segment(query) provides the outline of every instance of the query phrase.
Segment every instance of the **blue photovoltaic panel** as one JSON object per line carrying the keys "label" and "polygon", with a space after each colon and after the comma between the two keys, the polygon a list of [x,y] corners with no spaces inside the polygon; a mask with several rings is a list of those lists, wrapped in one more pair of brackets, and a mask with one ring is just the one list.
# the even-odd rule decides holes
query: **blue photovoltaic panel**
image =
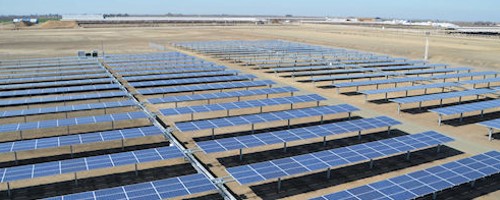
{"label": "blue photovoltaic panel", "polygon": [[426,89],[437,88],[452,87],[456,87],[461,85],[460,83],[446,82],[444,83],[427,84],[421,85],[407,86],[403,87],[389,88],[370,90],[361,91],[358,93],[367,94],[376,94],[387,93],[405,91],[417,90]]}
{"label": "blue photovoltaic panel", "polygon": [[301,118],[334,114],[341,113],[348,113],[359,110],[359,109],[348,104],[338,104],[340,105],[326,106],[322,106],[307,108],[272,112],[255,114],[237,116],[214,119],[203,120],[186,122],[176,123],[175,125],[180,132],[193,131],[207,129],[211,129],[232,126],[236,126],[250,124],[261,123]]}
{"label": "blue photovoltaic panel", "polygon": [[172,96],[160,98],[152,98],[147,100],[153,104],[165,103],[182,102],[188,101],[205,100],[225,98],[238,97],[250,96],[259,95],[276,94],[281,93],[288,93],[300,91],[298,89],[291,87],[283,87],[279,88],[269,88],[249,90],[244,90],[225,92],[212,93],[200,94],[188,95],[176,96]]}
{"label": "blue photovoltaic panel", "polygon": [[144,199],[151,200],[158,200],[176,198],[182,196],[217,190],[216,188],[210,180],[204,174],[194,174],[192,175],[188,175],[149,182],[130,185],[93,191],[66,195],[57,197],[48,198],[45,200],[102,200],[106,199],[119,200]]}
{"label": "blue photovoltaic panel", "polygon": [[223,71],[227,68],[223,66],[213,66],[213,67],[193,68],[177,68],[173,69],[153,70],[149,70],[133,71],[119,72],[120,75],[125,76],[139,76],[151,74],[174,74],[178,73],[201,72],[220,71]]}
{"label": "blue photovoltaic panel", "polygon": [[263,80],[259,81],[236,82],[221,83],[203,84],[199,85],[181,86],[172,87],[166,88],[158,88],[142,89],[138,90],[139,93],[144,95],[157,94],[167,93],[190,92],[198,91],[213,90],[219,90],[226,89],[243,88],[252,87],[269,86],[275,84],[275,82],[270,80]]}
{"label": "blue photovoltaic panel", "polygon": [[[19,83],[40,82],[46,82],[50,81],[50,82],[54,81],[71,80],[75,80],[86,79],[95,78],[108,77],[108,75],[103,73],[94,74],[92,73],[93,74],[75,75],[62,76],[42,77],[31,77],[27,78],[7,79],[2,79],[0,80],[0,84],[8,84]],[[16,84],[19,85],[21,84]]]}
{"label": "blue photovoltaic panel", "polygon": [[486,127],[491,128],[500,129],[500,118],[492,120],[491,120],[478,123],[479,124]]}
{"label": "blue photovoltaic panel", "polygon": [[393,126],[401,124],[400,122],[388,117],[383,116],[379,117],[363,119],[334,123],[286,130],[243,136],[198,142],[197,145],[206,153],[210,153],[226,151],[238,149],[249,148],[273,144],[316,138],[342,134],[360,131]]}
{"label": "blue photovoltaic panel", "polygon": [[336,69],[343,69],[349,67],[354,67],[357,65],[325,65],[323,66],[310,66],[298,67],[294,67],[276,68],[272,69],[273,72],[286,72],[303,71],[317,70]]}
{"label": "blue photovoltaic panel", "polygon": [[286,76],[312,76],[316,75],[335,74],[343,74],[361,72],[374,72],[379,70],[376,68],[352,68],[354,69],[349,69],[331,70],[325,70],[315,71],[297,72],[292,73],[289,75]]}
{"label": "blue photovoltaic panel", "polygon": [[424,77],[406,77],[404,78],[385,79],[377,80],[364,81],[352,82],[346,82],[333,84],[331,85],[338,88],[347,87],[365,86],[370,85],[385,84],[396,83],[409,82],[420,81],[424,81],[428,79]]}
{"label": "blue photovoltaic panel", "polygon": [[92,79],[78,80],[62,81],[48,82],[36,83],[18,84],[0,85],[0,90],[17,89],[25,88],[46,87],[50,87],[66,85],[83,85],[101,83],[112,83],[114,79],[110,78],[101,78],[99,79]]}
{"label": "blue photovoltaic panel", "polygon": [[498,74],[498,72],[492,71],[483,71],[479,72],[461,73],[455,74],[451,74],[439,75],[431,76],[428,78],[435,79],[439,79],[456,78],[464,77],[479,76],[494,75]]}
{"label": "blue photovoltaic panel", "polygon": [[20,110],[14,110],[0,111],[0,117],[14,117],[32,115],[47,114],[51,113],[68,112],[80,111],[97,109],[114,108],[119,107],[136,106],[135,102],[131,100],[125,101],[111,102],[107,102],[88,104],[81,104],[64,106],[50,107],[37,108]]}
{"label": "blue photovoltaic panel", "polygon": [[131,86],[136,87],[142,87],[163,86],[178,85],[187,84],[204,83],[217,82],[234,81],[251,80],[257,77],[254,75],[238,75],[236,76],[225,76],[207,77],[199,78],[179,79],[161,80],[157,81],[153,81],[135,82],[129,83]]}
{"label": "blue photovoltaic panel", "polygon": [[59,87],[52,88],[34,89],[16,90],[6,91],[0,92],[0,97],[5,97],[26,96],[37,95],[50,94],[67,93],[74,92],[95,91],[100,90],[104,90],[119,89],[119,85],[117,84],[101,84],[97,85],[89,85],[81,86]]}
{"label": "blue photovoltaic panel", "polygon": [[17,99],[7,100],[0,100],[0,105],[5,106],[21,105],[25,105],[43,103],[61,102],[68,101],[82,100],[95,99],[105,98],[118,97],[124,97],[128,94],[122,91],[118,91],[116,92],[107,92],[88,94],[77,95],[59,96],[50,97],[32,98]]}
{"label": "blue photovoltaic panel", "polygon": [[183,153],[175,146],[170,146],[168,147],[164,147],[140,150],[96,156],[65,160],[41,163],[30,165],[24,165],[5,168],[0,169],[1,178],[1,182],[9,182],[17,180],[30,179],[47,176],[52,176],[62,174],[106,168],[109,168],[119,166],[156,161],[184,157]]}
{"label": "blue photovoltaic panel", "polygon": [[426,64],[424,65],[411,65],[399,66],[381,67],[379,68],[381,71],[404,70],[421,69],[436,68],[442,67],[446,67],[448,65],[442,64]]}
{"label": "blue photovoltaic panel", "polygon": [[196,67],[200,68],[211,67],[215,65],[212,63],[182,63],[178,62],[180,63],[174,63],[159,65],[155,66],[151,65],[141,65],[129,67],[113,67],[114,70],[121,72],[126,71],[130,71],[145,70],[145,69],[149,70],[156,69],[169,69],[188,68],[192,68]]}
{"label": "blue photovoltaic panel", "polygon": [[287,104],[292,104],[305,102],[322,101],[327,99],[315,94],[310,95],[294,96],[286,97],[252,100],[246,101],[232,102],[216,104],[203,105],[195,106],[161,109],[160,111],[164,116],[174,115],[187,114],[192,113],[211,112],[216,111],[237,109],[252,108],[258,107],[278,105]]}
{"label": "blue photovoltaic panel", "polygon": [[459,67],[455,68],[441,68],[435,69],[419,70],[415,70],[403,72],[401,72],[401,74],[406,75],[410,75],[427,74],[442,73],[455,72],[464,71],[468,71],[472,70],[472,68],[466,67]]}
{"label": "blue photovoltaic panel", "polygon": [[156,127],[152,126],[147,126],[149,127],[134,128],[100,132],[80,134],[56,137],[17,141],[0,143],[0,153],[14,152],[31,150],[38,149],[53,148],[57,147],[75,145],[99,142],[118,140],[125,139],[142,137],[156,135],[163,135],[162,131]]}
{"label": "blue photovoltaic panel", "polygon": [[[56,78],[67,75],[74,74],[88,74],[99,73],[103,73],[106,71],[101,68],[97,68],[93,69],[75,70],[59,71],[39,72],[19,73],[11,73],[7,74],[0,71],[0,83],[2,83],[5,81],[11,83],[8,81],[12,80],[15,80],[19,78],[28,77],[49,77]],[[34,79],[27,79],[30,80],[36,80],[36,78],[32,78]],[[27,82],[23,80],[19,82]],[[10,79],[11,80],[6,80],[6,79]]]}
{"label": "blue photovoltaic panel", "polygon": [[425,95],[409,97],[407,97],[392,99],[390,101],[403,104],[406,103],[413,103],[426,101],[437,100],[467,96],[481,95],[482,94],[494,93],[494,91],[489,89],[472,89],[474,90],[469,90],[454,92],[441,93]]}
{"label": "blue photovoltaic panel", "polygon": [[12,69],[8,69],[0,70],[0,73],[4,74],[8,73],[13,74],[11,73],[30,72],[50,71],[58,72],[61,72],[74,69],[82,69],[80,70],[89,69],[93,69],[91,68],[98,69],[103,69],[99,66],[93,65],[90,66],[88,65],[84,65],[82,66],[78,65],[76,66],[72,66],[52,67],[46,67],[26,68],[22,68],[16,67]]}
{"label": "blue photovoltaic panel", "polygon": [[385,180],[354,188],[330,194],[315,198],[312,200],[338,200],[359,199],[382,200],[389,199],[398,200],[413,199],[444,190],[466,183],[499,173],[500,171],[500,152],[496,151],[492,151],[481,154],[451,162],[441,165],[417,171]]}
{"label": "blue photovoltaic panel", "polygon": [[9,124],[4,124],[0,125],[0,133],[3,132],[22,131],[35,129],[50,128],[79,125],[87,124],[91,124],[116,121],[129,120],[144,118],[149,118],[146,114],[140,111],[136,112],[120,113],[106,115],[94,116],[82,117],[62,119],[50,120],[21,123]]}
{"label": "blue photovoltaic panel", "polygon": [[331,81],[338,80],[353,79],[368,78],[381,77],[385,77],[398,75],[401,73],[393,72],[386,72],[382,73],[375,73],[355,74],[347,75],[329,76],[325,76],[314,78],[312,78],[309,80],[315,82],[320,81]]}
{"label": "blue photovoltaic panel", "polygon": [[356,163],[362,162],[415,150],[426,148],[442,144],[448,142],[453,141],[453,139],[433,131],[409,135],[356,145],[329,150],[285,158],[246,165],[229,168],[227,168],[228,173],[240,184],[248,184],[262,181],[277,178],[309,172]]}
{"label": "blue photovoltaic panel", "polygon": [[218,76],[238,75],[239,71],[233,70],[224,70],[226,71],[205,72],[186,73],[174,74],[170,74],[152,75],[138,76],[128,77],[124,77],[124,79],[130,82],[136,81],[151,80],[172,79],[176,79],[194,77],[199,77]]}
{"label": "blue photovoltaic panel", "polygon": [[440,108],[432,109],[429,111],[434,112],[443,115],[450,115],[463,113],[470,112],[478,111],[500,107],[500,99],[497,99],[493,100],[485,101],[470,103]]}
{"label": "blue photovoltaic panel", "polygon": [[500,77],[497,77],[495,78],[479,79],[475,80],[461,81],[461,83],[468,84],[476,84],[487,83],[496,82],[500,82]]}

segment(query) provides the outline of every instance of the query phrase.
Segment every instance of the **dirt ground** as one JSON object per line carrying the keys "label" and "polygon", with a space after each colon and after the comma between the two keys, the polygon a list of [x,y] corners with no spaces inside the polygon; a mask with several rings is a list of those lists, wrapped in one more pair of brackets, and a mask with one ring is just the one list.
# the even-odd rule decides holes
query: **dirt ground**
{"label": "dirt ground", "polygon": [[[289,26],[233,26],[221,27],[209,26],[165,27],[70,29],[30,30],[0,30],[0,60],[35,57],[74,56],[78,50],[104,49],[106,53],[133,53],[156,52],[157,50],[149,47],[149,42],[167,44],[171,42],[188,41],[255,39],[279,39],[367,51],[382,54],[413,59],[422,59],[426,37],[422,34],[397,32],[392,30],[378,30],[371,28],[323,25],[291,25]],[[500,150],[500,140],[488,141],[486,135],[486,128],[466,123],[459,126],[447,125],[437,126],[437,115],[428,112],[414,113],[404,112],[399,116],[396,111],[396,105],[392,103],[377,104],[364,102],[364,97],[336,94],[335,89],[319,89],[308,83],[299,83],[289,78],[284,78],[230,63],[220,61],[200,54],[184,51],[183,52],[208,60],[220,63],[247,73],[255,74],[262,79],[271,79],[282,85],[290,85],[300,89],[304,93],[316,93],[328,98],[325,104],[349,103],[362,109],[356,114],[366,117],[385,115],[401,120],[404,124],[396,128],[406,133],[416,133],[434,129],[455,138],[448,146],[464,153],[448,153],[443,156],[432,155],[430,159],[421,158],[415,160],[413,164],[402,164],[401,168],[390,166],[397,161],[385,160],[388,164],[382,166],[379,172],[370,172],[365,176],[346,178],[339,182],[326,184],[315,187],[313,191],[300,191],[302,192],[286,191],[287,195],[263,196],[259,193],[268,193],[275,184],[269,185],[267,189],[263,186],[240,186],[234,182],[228,184],[230,188],[250,198],[277,198],[304,199],[353,187],[395,176],[494,149]],[[500,39],[471,37],[467,38],[457,38],[449,36],[430,36],[430,62],[449,64],[453,66],[472,66],[479,70],[500,70]],[[220,177],[227,175],[220,160],[229,160],[228,156],[235,156],[238,152],[231,152],[231,154],[213,155],[196,154],[203,162],[211,164],[211,170]],[[500,191],[494,190],[488,193],[475,195],[479,199],[500,199]],[[184,133],[175,133],[190,147],[194,147],[194,140],[190,137],[180,136]],[[270,151],[280,147],[278,146],[256,148],[251,152]],[[283,184],[309,184],[306,182],[289,180]],[[347,167],[344,173],[341,169],[335,172],[347,174],[356,169]],[[283,155],[275,153],[266,158],[277,158]],[[413,105],[405,105],[405,108],[416,107]],[[434,106],[436,102],[427,104]]]}

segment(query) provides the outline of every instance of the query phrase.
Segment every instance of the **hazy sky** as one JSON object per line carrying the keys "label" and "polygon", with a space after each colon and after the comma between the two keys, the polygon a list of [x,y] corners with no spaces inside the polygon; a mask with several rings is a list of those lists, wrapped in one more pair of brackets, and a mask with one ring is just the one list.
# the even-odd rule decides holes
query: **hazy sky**
{"label": "hazy sky", "polygon": [[44,14],[48,13],[69,14],[80,14],[85,13],[92,14],[109,13],[154,14],[179,13],[186,14],[235,14],[250,15],[254,14],[261,15],[286,15],[284,14],[315,16],[352,16],[419,19],[459,20],[468,21],[495,21],[500,22],[500,0],[0,0],[0,15],[15,14]]}

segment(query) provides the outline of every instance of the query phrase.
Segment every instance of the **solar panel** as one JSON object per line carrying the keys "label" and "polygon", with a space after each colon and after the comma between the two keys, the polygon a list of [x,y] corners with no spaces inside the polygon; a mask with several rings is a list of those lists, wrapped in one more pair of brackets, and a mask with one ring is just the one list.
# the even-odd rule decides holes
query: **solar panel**
{"label": "solar panel", "polygon": [[483,94],[494,93],[494,91],[489,89],[472,89],[474,90],[469,90],[454,92],[441,93],[425,95],[409,97],[407,97],[392,99],[389,101],[395,102],[400,104],[411,103],[421,102],[425,101],[438,100],[451,98],[467,96],[479,95]]}
{"label": "solar panel", "polygon": [[273,94],[284,93],[290,93],[299,91],[298,89],[291,87],[282,87],[280,88],[269,88],[249,90],[244,90],[225,92],[212,93],[200,94],[189,95],[177,96],[172,96],[161,98],[154,98],[148,99],[149,102],[154,104],[165,103],[183,102],[188,101],[205,100],[225,98],[238,97]]}
{"label": "solar panel", "polygon": [[71,112],[89,110],[99,109],[112,108],[134,106],[137,104],[132,100],[125,100],[127,101],[107,102],[88,104],[83,104],[63,106],[49,107],[38,108],[19,110],[12,110],[0,111],[0,117],[14,117],[21,116],[36,115],[53,113],[66,112]]}
{"label": "solar panel", "polygon": [[225,110],[239,109],[260,107],[287,104],[291,104],[307,102],[317,102],[322,101],[327,99],[315,94],[310,95],[294,96],[277,98],[263,99],[244,101],[215,104],[204,105],[185,107],[174,108],[162,109],[159,111],[165,116],[186,114],[193,113],[209,112]]}
{"label": "solar panel", "polygon": [[95,91],[102,90],[119,89],[119,85],[117,84],[101,84],[97,85],[91,85],[79,86],[59,87],[51,88],[20,90],[16,90],[6,91],[0,92],[0,97],[5,97],[26,96],[39,95],[48,94],[52,94],[65,93],[76,92]]}
{"label": "solar panel", "polygon": [[385,77],[398,75],[401,73],[393,72],[386,72],[382,73],[373,73],[357,74],[345,75],[331,76],[327,76],[314,78],[308,79],[313,82],[324,81],[333,81],[337,80],[354,79],[366,78]]}
{"label": "solar panel", "polygon": [[53,128],[58,127],[80,125],[87,124],[91,124],[116,121],[129,120],[144,118],[149,118],[145,113],[139,111],[139,112],[118,113],[114,114],[95,116],[82,117],[62,119],[48,120],[31,122],[10,124],[4,124],[0,125],[0,132],[5,132],[22,131],[35,129],[48,128]]}
{"label": "solar panel", "polygon": [[459,83],[455,83],[449,82],[447,83],[440,83],[430,84],[418,85],[402,87],[391,88],[387,88],[374,90],[367,90],[361,91],[358,93],[367,94],[376,94],[387,93],[404,91],[419,90],[424,89],[437,88],[452,87],[456,87],[462,85]]}
{"label": "solar panel", "polygon": [[172,69],[154,70],[149,70],[133,71],[129,71],[119,72],[120,75],[125,76],[135,76],[153,74],[173,74],[178,73],[199,72],[219,71],[223,71],[227,68],[223,66],[211,66],[213,67],[193,68],[176,68]]}
{"label": "solar panel", "polygon": [[141,87],[162,86],[179,85],[188,84],[205,83],[218,82],[235,81],[252,80],[257,77],[254,75],[239,75],[235,76],[225,76],[207,77],[199,78],[177,79],[173,79],[165,80],[153,81],[135,82],[129,83],[131,86],[136,87]]}
{"label": "solar panel", "polygon": [[158,88],[142,89],[138,90],[139,93],[145,95],[156,94],[169,93],[190,92],[210,90],[217,90],[228,89],[243,88],[254,87],[269,86],[275,84],[275,82],[270,80],[262,80],[260,81],[235,82],[221,83],[217,83],[197,85],[183,86],[172,87],[166,88]]}
{"label": "solar panel", "polygon": [[176,198],[182,196],[217,190],[216,188],[210,180],[204,174],[194,174],[192,175],[188,175],[149,182],[130,185],[112,188],[98,190],[66,195],[57,197],[48,198],[45,200],[65,200],[80,199],[91,200],[110,199],[117,200],[140,199],[156,200]]}
{"label": "solar panel", "polygon": [[234,167],[227,168],[228,173],[240,184],[248,184],[276,178],[278,178],[335,167],[343,166],[347,165],[394,155],[407,152],[430,147],[453,141],[453,139],[433,131],[403,136],[361,144],[329,150],[322,151],[274,160]]}
{"label": "solar panel", "polygon": [[493,100],[485,101],[470,103],[440,108],[432,109],[429,111],[437,113],[441,115],[450,115],[459,114],[467,112],[479,111],[489,109],[500,107],[500,99],[497,99]]}
{"label": "solar panel", "polygon": [[44,103],[60,102],[69,101],[83,100],[94,99],[108,98],[115,97],[124,97],[128,94],[122,91],[118,91],[116,92],[105,92],[89,94],[76,95],[60,96],[47,97],[37,98],[11,99],[13,100],[0,100],[0,105],[4,106],[23,105],[35,104]]}
{"label": "solar panel", "polygon": [[107,83],[112,83],[114,79],[110,78],[102,78],[98,79],[91,79],[81,80],[61,81],[48,82],[36,83],[16,84],[2,85],[0,85],[0,90],[7,90],[16,89],[29,88],[50,87],[55,87],[65,85],[86,85],[90,84]]}
{"label": "solar panel", "polygon": [[134,138],[157,135],[161,135],[164,133],[156,127],[152,126],[147,127],[133,128],[117,130],[99,132],[80,134],[56,137],[17,141],[0,143],[0,153],[16,152],[23,151],[39,149],[53,148],[58,147],[92,143]]}
{"label": "solar panel", "polygon": [[354,132],[372,129],[395,126],[401,124],[400,122],[388,117],[382,116],[381,117],[353,120],[328,124],[292,129],[269,132],[258,134],[212,140],[200,142],[196,144],[206,153],[212,153],[261,146],[307,139],[324,137],[333,135],[337,135]]}
{"label": "solar panel", "polygon": [[231,126],[237,126],[242,125],[269,122],[293,119],[297,118],[301,118],[334,114],[341,113],[348,113],[359,110],[359,109],[348,104],[338,104],[340,105],[326,106],[322,106],[298,109],[272,112],[237,116],[214,119],[203,120],[186,122],[176,123],[175,125],[179,131],[183,132],[200,130],[207,129],[212,129]]}
{"label": "solar panel", "polygon": [[149,80],[171,79],[185,78],[190,77],[196,77],[217,76],[221,76],[236,75],[240,72],[239,71],[233,70],[227,70],[223,71],[205,72],[186,73],[174,74],[149,75],[141,76],[125,77],[124,79],[130,82],[136,81]]}
{"label": "solar panel", "polygon": [[326,70],[314,71],[298,72],[294,72],[289,75],[286,75],[286,77],[291,76],[291,77],[300,76],[313,76],[317,75],[334,74],[341,74],[354,73],[367,72],[371,72],[378,71],[378,69],[374,68],[352,68],[354,69],[350,69],[330,70]]}
{"label": "solar panel", "polygon": [[149,162],[184,157],[183,153],[175,146],[170,146],[168,147],[163,147],[126,152],[96,156],[72,159],[34,164],[30,165],[24,165],[5,168],[0,169],[0,174],[2,174],[1,182],[8,182],[26,179],[31,179],[39,177],[52,176],[62,174],[93,170],[105,168]]}
{"label": "solar panel", "polygon": [[406,70],[421,69],[436,68],[441,67],[445,67],[448,65],[442,64],[427,64],[423,65],[414,65],[396,66],[384,67],[378,68],[382,71],[387,71]]}
{"label": "solar panel", "polygon": [[275,72],[286,72],[305,71],[315,70],[330,69],[341,69],[349,67],[354,67],[357,65],[325,65],[321,66],[313,66],[295,67],[291,67],[277,68],[273,68],[272,71]]}
{"label": "solar panel", "polygon": [[480,72],[460,73],[456,74],[451,74],[439,75],[431,76],[428,78],[435,79],[439,79],[456,78],[466,77],[479,76],[495,75],[495,77],[498,73],[499,72],[491,71],[482,71]]}
{"label": "solar panel", "polygon": [[312,199],[315,200],[336,200],[359,199],[370,199],[374,200],[389,199],[414,199],[439,192],[444,190],[489,176],[496,174],[500,172],[500,152],[496,151],[492,151],[481,154],[440,165],[421,170],[395,177],[386,180],[380,181],[354,188],[329,194]]}
{"label": "solar panel", "polygon": [[493,78],[481,79],[473,80],[463,81],[460,83],[469,84],[478,84],[485,83],[500,82],[500,77],[497,77]]}
{"label": "solar panel", "polygon": [[113,67],[113,70],[115,70],[119,72],[128,71],[133,71],[149,69],[149,70],[154,69],[170,69],[187,68],[200,67],[198,68],[211,67],[215,65],[212,63],[184,63],[186,64],[178,63],[174,63],[172,64],[167,64],[155,66],[150,65],[146,66],[142,65],[130,67]]}
{"label": "solar panel", "polygon": [[2,79],[0,80],[0,84],[8,84],[19,83],[23,84],[33,82],[37,83],[58,81],[67,80],[75,80],[86,79],[95,78],[106,77],[109,75],[102,73],[95,73],[97,74],[92,73],[94,74],[74,75],[62,76],[42,77],[32,77],[26,78],[6,79]]}
{"label": "solar panel", "polygon": [[401,72],[401,74],[406,75],[412,75],[427,74],[442,73],[455,72],[464,71],[468,71],[472,70],[472,68],[466,67],[459,67],[455,68],[440,68],[436,69],[420,70],[415,70],[403,72]]}
{"label": "solar panel", "polygon": [[487,127],[496,129],[500,129],[500,118],[496,119],[491,120],[478,123],[479,124]]}
{"label": "solar panel", "polygon": [[[7,80],[2,80],[5,79],[13,79],[25,77],[39,77],[62,76],[74,74],[84,74],[103,73],[106,71],[100,68],[95,68],[93,69],[76,70],[56,71],[42,72],[38,72],[32,73],[34,72],[26,73],[12,73],[8,74],[0,72],[0,82],[3,81],[9,81]],[[24,82],[26,81],[22,81],[20,82]]]}
{"label": "solar panel", "polygon": [[355,87],[359,86],[376,85],[381,84],[400,83],[405,82],[424,81],[428,79],[424,77],[405,77],[403,78],[386,79],[378,80],[363,81],[353,82],[346,82],[333,84],[331,85],[338,88],[347,87]]}

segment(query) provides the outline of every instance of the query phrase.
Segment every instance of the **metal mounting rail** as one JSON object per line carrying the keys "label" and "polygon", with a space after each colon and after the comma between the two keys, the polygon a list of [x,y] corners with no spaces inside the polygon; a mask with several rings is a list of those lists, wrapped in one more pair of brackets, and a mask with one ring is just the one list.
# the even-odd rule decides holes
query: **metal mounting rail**
{"label": "metal mounting rail", "polygon": [[149,116],[149,119],[154,126],[158,127],[162,131],[164,135],[171,143],[177,147],[183,152],[186,159],[196,170],[199,173],[203,173],[213,182],[217,189],[220,195],[225,199],[232,200],[237,200],[228,189],[224,186],[224,182],[220,182],[218,178],[212,175],[193,154],[193,151],[184,147],[172,134],[172,130],[169,128],[165,128],[157,119],[157,115],[154,113],[149,111],[144,105],[145,104],[141,102],[113,75],[105,65],[105,61],[100,59],[99,65],[105,70],[109,77],[113,79],[115,83],[119,85],[119,87],[122,91],[126,92],[129,97],[136,103],[139,108]]}

